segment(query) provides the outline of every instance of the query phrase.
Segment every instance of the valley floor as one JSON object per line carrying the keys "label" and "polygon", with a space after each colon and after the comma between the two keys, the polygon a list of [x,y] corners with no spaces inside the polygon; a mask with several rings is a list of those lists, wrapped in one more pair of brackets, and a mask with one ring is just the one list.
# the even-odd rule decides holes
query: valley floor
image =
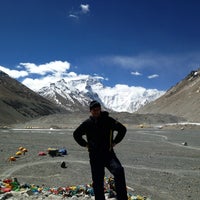
{"label": "valley floor", "polygon": [[[127,186],[134,188],[134,194],[148,197],[152,200],[170,200],[179,199],[183,200],[194,199],[198,199],[200,195],[200,134],[199,130],[187,128],[181,130],[180,128],[166,129],[157,128],[136,128],[138,129],[128,128],[127,134],[122,142],[115,147],[115,151],[124,166],[126,175]],[[0,129],[0,180],[12,177],[16,177],[20,183],[26,183],[51,187],[66,186],[91,183],[91,176],[87,150],[79,146],[75,142],[72,136],[73,129],[42,129],[38,130],[16,129]],[[52,157],[48,155],[39,157],[38,152],[47,152],[48,148],[63,148],[64,146],[67,150],[68,154],[64,156]],[[20,155],[15,161],[8,161],[8,158],[16,153],[19,147],[27,148],[28,152],[24,155]],[[66,168],[59,167],[63,161],[66,163]],[[110,172],[106,171],[106,176],[111,176]]]}

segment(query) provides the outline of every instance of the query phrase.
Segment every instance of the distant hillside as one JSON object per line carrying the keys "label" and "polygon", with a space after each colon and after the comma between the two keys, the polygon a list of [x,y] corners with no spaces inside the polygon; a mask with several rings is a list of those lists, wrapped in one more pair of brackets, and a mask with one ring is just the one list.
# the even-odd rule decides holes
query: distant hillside
{"label": "distant hillside", "polygon": [[197,71],[193,71],[181,81],[176,85],[167,91],[163,96],[139,109],[138,112],[143,114],[148,113],[152,113],[169,114],[183,117],[187,120],[193,122],[200,122],[200,70],[199,68]]}
{"label": "distant hillside", "polygon": [[14,79],[10,77],[5,73],[1,71],[0,72],[0,126],[2,126],[13,123],[23,122],[28,120],[31,119],[42,116],[57,113],[61,113],[59,112],[63,111],[54,104],[48,100],[42,97],[25,86]]}

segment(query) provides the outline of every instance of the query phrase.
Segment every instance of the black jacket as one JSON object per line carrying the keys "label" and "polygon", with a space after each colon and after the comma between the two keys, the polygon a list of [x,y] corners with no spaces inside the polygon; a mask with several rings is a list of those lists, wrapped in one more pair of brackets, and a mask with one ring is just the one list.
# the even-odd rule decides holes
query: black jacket
{"label": "black jacket", "polygon": [[[105,111],[100,113],[102,114],[97,119],[91,116],[90,117],[90,118],[86,120],[75,130],[73,134],[74,138],[78,144],[84,147],[88,147],[89,152],[102,152],[111,151],[112,149],[112,145],[118,143],[122,140],[126,133],[126,128],[120,123],[111,117],[110,117],[108,112]],[[114,131],[117,131],[116,136],[114,136]],[[82,136],[86,135],[86,139]]]}

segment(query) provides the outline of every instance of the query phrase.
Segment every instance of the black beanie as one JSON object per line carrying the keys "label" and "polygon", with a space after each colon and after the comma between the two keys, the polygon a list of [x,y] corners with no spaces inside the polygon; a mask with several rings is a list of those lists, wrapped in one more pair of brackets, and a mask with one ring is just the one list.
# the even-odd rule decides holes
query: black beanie
{"label": "black beanie", "polygon": [[100,107],[101,109],[101,104],[97,101],[95,100],[91,102],[89,106],[90,110],[92,110],[94,108]]}

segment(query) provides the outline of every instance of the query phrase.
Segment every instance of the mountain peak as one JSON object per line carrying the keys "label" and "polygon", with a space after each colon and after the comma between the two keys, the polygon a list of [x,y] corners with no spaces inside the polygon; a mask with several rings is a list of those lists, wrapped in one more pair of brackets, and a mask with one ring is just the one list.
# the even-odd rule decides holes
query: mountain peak
{"label": "mountain peak", "polygon": [[145,104],[154,100],[164,94],[164,91],[159,91],[155,89],[147,89],[140,87],[130,87],[126,85],[121,85],[119,84],[112,88],[110,87],[105,87],[101,82],[101,77],[95,77],[87,76],[83,78],[77,78],[65,80],[61,80],[53,84],[53,88],[51,85],[47,87],[39,89],[39,94],[48,99],[55,102],[60,105],[71,111],[85,110],[91,100],[97,100],[107,109],[118,112],[129,112],[131,113],[136,111],[140,107]]}

